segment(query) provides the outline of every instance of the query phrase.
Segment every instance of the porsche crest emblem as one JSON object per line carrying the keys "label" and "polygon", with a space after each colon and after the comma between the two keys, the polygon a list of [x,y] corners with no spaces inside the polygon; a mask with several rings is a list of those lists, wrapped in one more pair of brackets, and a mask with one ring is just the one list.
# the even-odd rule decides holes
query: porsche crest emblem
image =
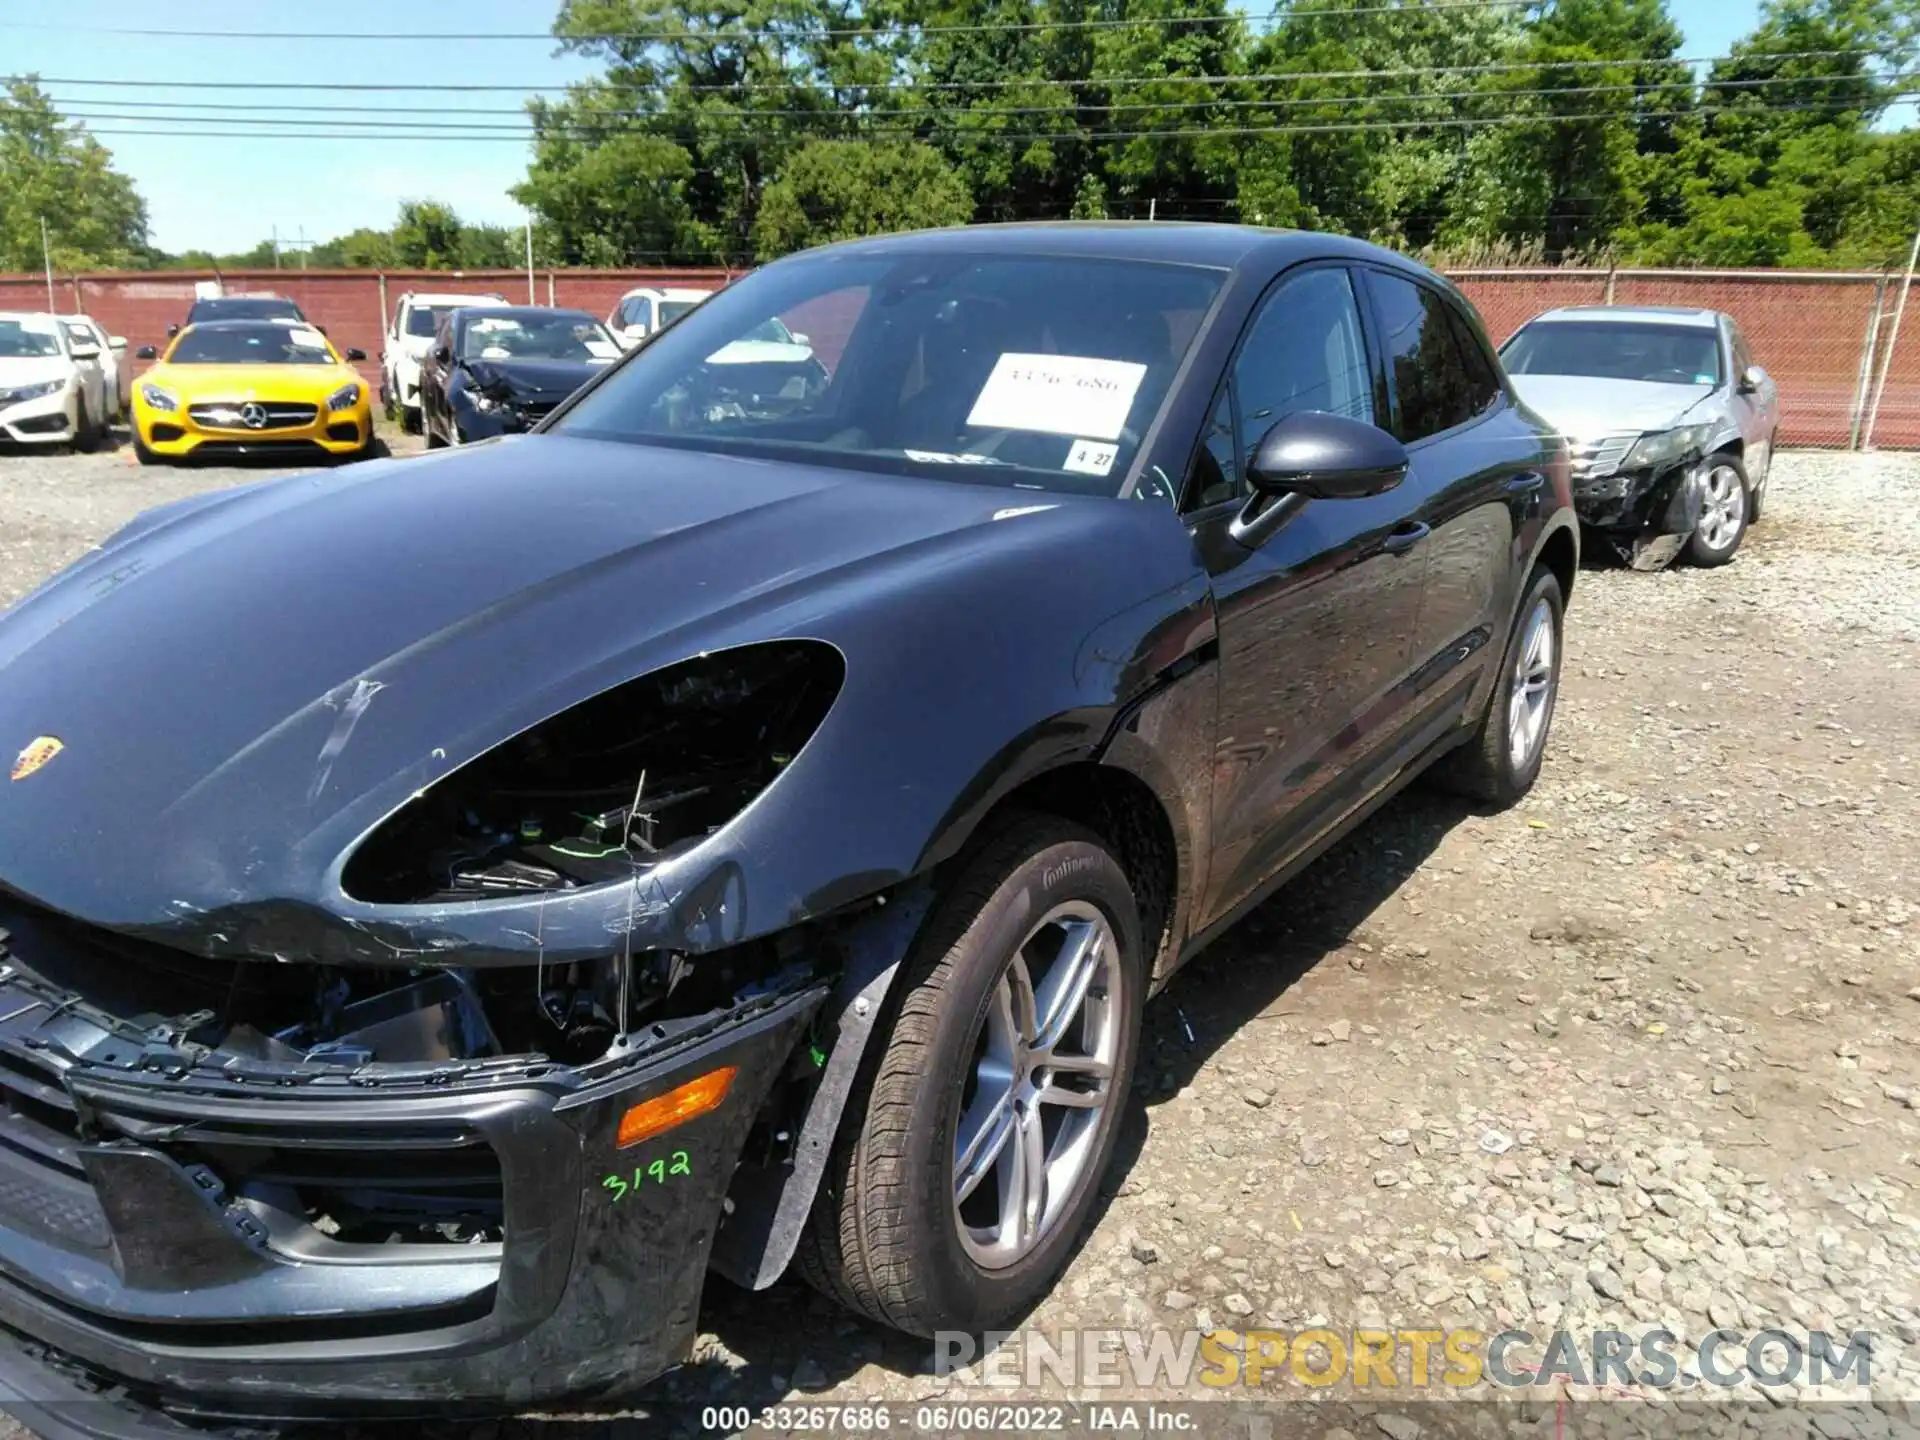
{"label": "porsche crest emblem", "polygon": [[35,739],[20,752],[11,769],[11,780],[17,782],[28,778],[43,768],[65,748],[63,742],[56,737],[43,735]]}

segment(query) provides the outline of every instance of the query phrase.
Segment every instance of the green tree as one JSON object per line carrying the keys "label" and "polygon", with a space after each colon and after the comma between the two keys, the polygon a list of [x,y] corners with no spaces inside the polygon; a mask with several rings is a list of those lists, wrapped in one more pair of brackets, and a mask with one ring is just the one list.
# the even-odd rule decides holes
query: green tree
{"label": "green tree", "polygon": [[[671,139],[630,128],[584,141],[540,111],[535,112],[537,129],[545,123],[527,179],[512,190],[513,196],[542,219],[554,260],[561,264],[627,266],[702,257],[711,244],[706,229],[695,222],[692,200],[695,162],[687,150]],[[568,109],[574,115],[595,107],[584,96]]]}
{"label": "green tree", "polygon": [[763,260],[821,243],[903,230],[964,224],[973,214],[973,201],[960,174],[935,149],[921,143],[890,141],[826,140],[808,142],[789,157],[778,177],[765,188],[753,231],[756,255]]}
{"label": "green tree", "polygon": [[113,169],[111,153],[78,124],[65,121],[34,76],[12,81],[0,95],[0,270],[37,270],[43,263],[41,222],[44,217],[55,266],[67,270],[143,266],[158,258],[148,245],[146,209],[131,180]]}

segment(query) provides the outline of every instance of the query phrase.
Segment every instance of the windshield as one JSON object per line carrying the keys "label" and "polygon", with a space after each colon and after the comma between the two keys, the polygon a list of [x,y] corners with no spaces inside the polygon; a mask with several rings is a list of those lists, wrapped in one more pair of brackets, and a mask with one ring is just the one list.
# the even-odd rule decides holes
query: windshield
{"label": "windshield", "polygon": [[225,297],[196,301],[189,310],[188,323],[204,323],[217,320],[276,319],[304,319],[302,313],[293,301],[277,297]]}
{"label": "windshield", "polygon": [[431,338],[435,332],[439,322],[454,306],[420,306],[416,305],[409,309],[405,332],[409,336]]}
{"label": "windshield", "polygon": [[730,454],[756,454],[884,471],[1115,495],[1224,276],[1217,270],[1144,262],[1025,256],[896,256],[782,261],[713,296],[564,414],[556,430]]}
{"label": "windshield", "polygon": [[316,330],[303,325],[250,324],[231,328],[198,326],[183,332],[166,358],[170,364],[280,364],[325,365],[337,363],[324,337]]}
{"label": "windshield", "polygon": [[1501,352],[1505,367],[1512,375],[1565,375],[1689,385],[1717,385],[1721,378],[1718,336],[1712,328],[1600,321],[1588,322],[1552,321],[1522,327]]}
{"label": "windshield", "polygon": [[498,360],[531,359],[588,362],[610,360],[619,354],[619,347],[604,326],[590,317],[579,313],[555,312],[549,315],[509,314],[486,316],[469,321],[460,340],[459,357],[466,360]]}
{"label": "windshield", "polygon": [[645,327],[650,324],[653,301],[648,297],[630,297],[623,301],[620,308],[619,323],[623,326],[640,326]]}
{"label": "windshield", "polygon": [[0,358],[31,358],[59,356],[62,352],[58,335],[52,323],[12,318],[0,318]]}

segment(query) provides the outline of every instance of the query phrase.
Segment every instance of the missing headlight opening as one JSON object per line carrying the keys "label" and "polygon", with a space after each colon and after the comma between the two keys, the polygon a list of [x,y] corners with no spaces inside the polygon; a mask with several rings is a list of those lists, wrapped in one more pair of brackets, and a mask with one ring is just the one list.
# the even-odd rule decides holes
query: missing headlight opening
{"label": "missing headlight opening", "polygon": [[783,641],[702,655],[603,693],[528,730],[439,781],[392,817],[355,853],[342,878],[348,894],[371,903],[470,901],[626,880],[698,843],[740,813],[791,762],[826,714],[845,673],[838,651],[817,641]]}

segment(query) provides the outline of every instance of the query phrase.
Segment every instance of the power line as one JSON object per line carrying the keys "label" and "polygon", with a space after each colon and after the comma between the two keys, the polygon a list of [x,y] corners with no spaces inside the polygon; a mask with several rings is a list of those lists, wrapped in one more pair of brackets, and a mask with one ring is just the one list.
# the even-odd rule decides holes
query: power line
{"label": "power line", "polygon": [[[1053,140],[1101,141],[1151,139],[1207,139],[1414,129],[1472,129],[1518,125],[1552,125],[1627,118],[1637,121],[1734,113],[1748,115],[1817,111],[1841,111],[1858,108],[1846,100],[1736,106],[1708,106],[1661,111],[1644,111],[1625,116],[1617,109],[1562,115],[1517,115],[1338,122],[1294,125],[1103,131],[1064,130],[1023,132],[956,129],[942,134],[944,143],[983,142],[1008,143]],[[361,140],[427,140],[450,142],[524,142],[532,137],[529,133],[507,134],[292,131],[261,132],[227,128],[223,130],[94,130],[92,134],[112,137]],[[922,127],[857,126],[844,138],[869,138],[880,135],[911,137],[920,135]],[[1900,103],[1920,97],[1920,91],[1901,91],[1881,98],[1887,103]],[[753,134],[752,139],[789,138]],[[237,126],[252,123],[237,119],[230,124]],[[221,123],[211,120],[185,123]]]}
{"label": "power line", "polygon": [[[1165,83],[1189,84],[1290,83],[1339,79],[1402,79],[1413,76],[1483,74],[1664,65],[1693,67],[1717,65],[1736,60],[1772,63],[1795,60],[1861,58],[1878,54],[1878,50],[1839,48],[1771,53],[1763,57],[1726,55],[1697,57],[1638,56],[1583,60],[1485,62],[1465,65],[1372,68],[1223,75],[1084,77],[1026,77],[973,81],[924,81],[912,79],[835,83],[823,80],[751,80],[734,83],[674,84],[672,89],[699,92],[732,92],[764,90],[800,90],[839,96],[849,91],[904,90],[959,90],[974,91],[1053,86],[1114,86]],[[147,80],[38,77],[23,74],[5,77],[7,83],[33,79],[46,86],[208,90],[270,90],[275,92],[384,93],[504,93],[538,95],[565,93],[569,87],[446,83],[377,83]],[[659,84],[621,84],[595,80],[589,93],[659,93]]]}
{"label": "power line", "polygon": [[[1057,106],[974,107],[956,111],[883,110],[869,113],[886,116],[985,115],[1067,115],[1083,113],[1313,107],[1347,104],[1403,104],[1466,100],[1656,93],[1707,88],[1700,81],[1684,81],[1576,86],[1356,94],[1328,96],[1201,99],[1095,104],[1067,102]],[[526,125],[446,120],[442,116],[477,115],[510,116],[530,123],[529,113],[523,108],[331,106],[117,100],[100,102],[120,109],[218,111],[224,115],[142,115],[77,108],[64,109],[64,117],[81,120],[147,120],[158,124],[225,123],[225,112],[240,112],[232,123],[254,120],[263,125],[313,125],[335,115],[380,115],[379,121],[339,120],[341,126],[511,131],[526,134]],[[605,111],[559,123],[555,128],[620,129],[623,121],[693,121],[714,118],[845,118],[845,110],[725,108],[715,107],[689,111]],[[1774,86],[1828,84],[1838,77],[1780,76],[1711,83],[1711,89],[1744,91]],[[1860,78],[1866,83],[1881,85],[1920,77],[1920,70]],[[279,119],[278,115],[297,113],[316,119]],[[415,123],[395,116],[429,117]]]}
{"label": "power line", "polygon": [[753,39],[877,38],[888,35],[923,35],[1111,29],[1144,26],[1182,26],[1284,21],[1309,17],[1533,8],[1544,0],[1415,0],[1411,3],[1302,8],[1282,7],[1257,15],[1237,12],[1221,15],[1109,18],[1063,21],[1041,21],[994,25],[947,25],[877,26],[652,30],[559,33],[552,31],[506,32],[305,32],[53,26],[34,22],[0,21],[0,29],[59,29],[63,34],[239,41],[286,40],[394,43],[545,42],[561,41],[666,43],[673,42],[720,43]]}

